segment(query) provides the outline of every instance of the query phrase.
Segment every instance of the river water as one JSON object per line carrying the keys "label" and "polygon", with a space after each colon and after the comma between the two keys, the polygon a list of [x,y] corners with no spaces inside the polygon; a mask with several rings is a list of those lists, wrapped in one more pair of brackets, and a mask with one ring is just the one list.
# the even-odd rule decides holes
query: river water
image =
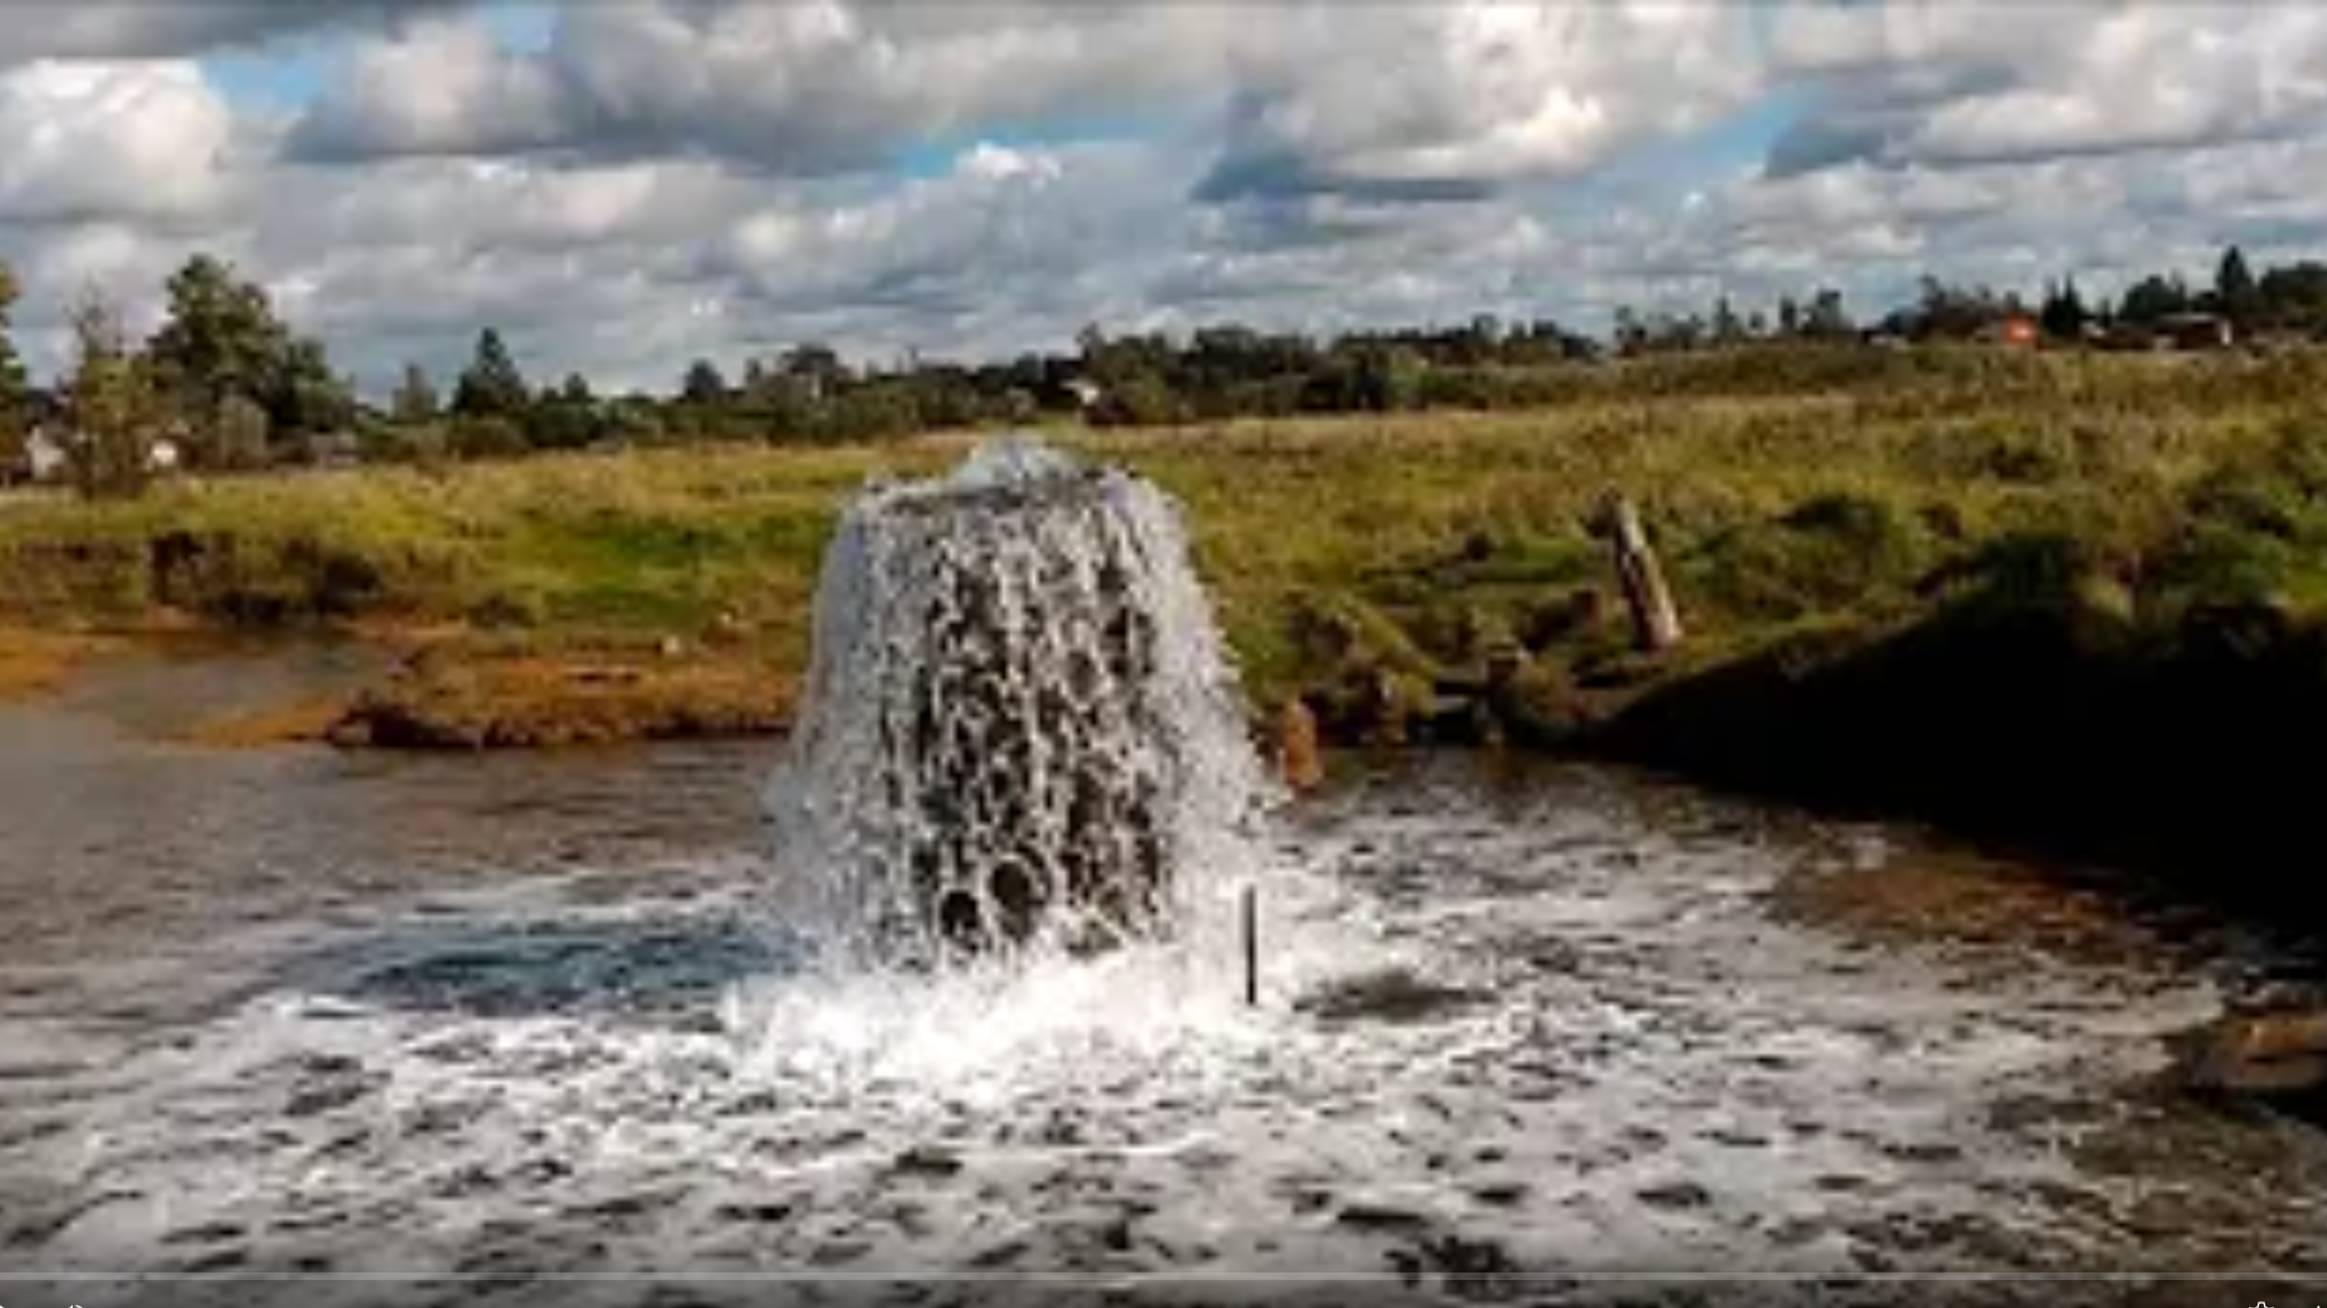
{"label": "river water", "polygon": [[467,757],[173,744],[194,718],[367,671],[337,650],[299,654],[107,666],[62,699],[0,711],[0,1302],[132,1304],[979,1302],[1042,1292],[1136,1302],[1318,1301],[2251,1303],[2327,1287],[2327,1134],[2300,1119],[2192,1099],[2166,1077],[2165,1036],[2209,1018],[2287,960],[2187,912],[2130,908],[2065,871],[1987,856],[1906,829],[1826,821],[1605,769],[1440,754],[1368,764],[1286,815],[1260,883],[1262,998],[1246,1008],[1232,941],[1206,928],[1181,945],[932,984],[807,976],[768,909],[760,788],[776,753],[766,742]]}

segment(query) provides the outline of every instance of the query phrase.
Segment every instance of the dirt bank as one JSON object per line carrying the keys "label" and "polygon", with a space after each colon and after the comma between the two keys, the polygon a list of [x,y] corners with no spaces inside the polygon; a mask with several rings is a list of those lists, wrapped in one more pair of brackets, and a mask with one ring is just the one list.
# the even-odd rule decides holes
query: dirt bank
{"label": "dirt bank", "polygon": [[349,712],[349,700],[340,696],[319,696],[298,699],[254,712],[233,714],[206,719],[182,737],[188,743],[220,748],[261,748],[280,744],[328,740]]}
{"label": "dirt bank", "polygon": [[0,625],[0,701],[51,692],[65,685],[75,670],[92,658],[121,649],[121,641],[102,636],[36,630]]}
{"label": "dirt bank", "polygon": [[337,744],[408,748],[495,748],[560,746],[632,740],[766,734],[787,726],[794,699],[793,681],[772,665],[745,652],[662,646],[645,649],[613,647],[505,651],[450,642],[427,647],[405,661],[387,681],[355,696],[325,733]]}
{"label": "dirt bank", "polygon": [[[96,635],[0,626],[0,701],[61,695],[102,703],[109,693],[100,669],[124,659],[215,665],[227,682],[178,689],[164,705],[139,701],[130,730],[159,739],[218,748],[258,748],[300,742],[325,742],[344,747],[451,749],[552,747],[636,740],[761,735],[785,729],[794,703],[793,679],[778,663],[754,648],[636,637],[511,641],[453,625],[421,626],[380,622],[285,629],[271,637],[176,622],[163,615]],[[328,676],[272,656],[304,645],[340,651]]]}
{"label": "dirt bank", "polygon": [[1723,786],[1872,813],[1917,815],[1965,832],[2033,843],[2053,852],[2151,871],[2217,902],[2247,902],[2309,928],[2327,897],[2311,871],[2316,838],[2310,758],[2327,727],[2327,630],[2266,605],[2193,609],[2171,623],[2141,623],[2088,602],[1996,603],[1979,597],[1904,628],[1803,639],[1657,686],[1583,738],[1585,748]]}

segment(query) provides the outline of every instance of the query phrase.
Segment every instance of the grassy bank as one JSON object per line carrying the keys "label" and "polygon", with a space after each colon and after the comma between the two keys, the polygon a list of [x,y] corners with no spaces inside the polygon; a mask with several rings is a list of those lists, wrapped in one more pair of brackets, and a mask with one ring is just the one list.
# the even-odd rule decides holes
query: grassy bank
{"label": "grassy bank", "polygon": [[[1188,506],[1203,569],[1257,700],[1307,693],[1343,736],[1445,732],[1445,691],[1524,651],[1520,723],[1739,780],[1878,800],[1980,792],[1983,750],[2130,785],[2081,749],[2020,747],[2066,734],[2175,778],[2223,743],[2204,724],[2299,723],[2327,679],[2312,653],[2327,592],[2327,357],[2037,355],[1982,351],[1782,350],[1543,373],[1537,407],[1056,434],[1058,440],[1155,477]],[[824,450],[726,446],[177,484],[125,505],[34,498],[0,505],[0,620],[39,627],[133,628],[158,611],[224,626],[336,623],[418,639],[434,652],[379,700],[414,723],[458,703],[462,739],[496,739],[496,713],[529,697],[591,705],[588,731],[500,730],[508,742],[766,725],[803,662],[815,560],[838,504],[869,475],[943,467],[971,436]],[[1690,635],[1680,651],[1655,661],[1632,652],[1590,519],[1611,488],[1636,498],[1664,556]],[[747,703],[735,695],[759,676],[773,690]],[[2166,721],[2178,724],[2148,737],[2121,722]],[[2171,797],[2171,784],[2145,782],[2127,794]],[[690,717],[697,693],[726,707]]]}

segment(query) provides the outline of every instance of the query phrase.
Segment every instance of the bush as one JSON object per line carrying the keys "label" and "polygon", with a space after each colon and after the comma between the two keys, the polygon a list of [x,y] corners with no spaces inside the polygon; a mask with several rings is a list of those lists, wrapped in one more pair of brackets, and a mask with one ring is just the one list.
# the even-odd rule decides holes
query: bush
{"label": "bush", "polygon": [[524,453],[530,448],[523,428],[512,419],[496,416],[465,416],[455,420],[452,431],[451,448],[456,457],[464,459],[506,458]]}
{"label": "bush", "polygon": [[1885,605],[1911,592],[1929,551],[1922,521],[1884,500],[1853,493],[1829,493],[1809,498],[1778,519],[1744,523],[1718,532],[1680,562],[1679,570],[1699,596],[1736,616],[1785,622],[1825,612]]}
{"label": "bush", "polygon": [[1127,377],[1106,388],[1091,413],[1092,423],[1104,426],[1142,425],[1161,425],[1181,420],[1183,413],[1179,400],[1159,376],[1152,373],[1138,373]]}

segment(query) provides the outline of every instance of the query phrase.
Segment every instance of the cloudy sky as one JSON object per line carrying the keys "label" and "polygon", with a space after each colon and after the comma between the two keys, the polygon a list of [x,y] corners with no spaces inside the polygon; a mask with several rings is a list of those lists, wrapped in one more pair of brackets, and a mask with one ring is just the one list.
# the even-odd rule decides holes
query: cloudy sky
{"label": "cloudy sky", "polygon": [[376,393],[406,360],[449,371],[485,322],[503,327],[531,375],[666,388],[689,357],[739,361],[812,338],[862,357],[991,356],[1066,344],[1080,324],[1166,328],[1229,319],[1290,328],[1547,316],[1600,333],[1618,304],[1650,309],[1840,286],[1863,313],[1903,300],[1921,272],[2024,288],[2066,272],[2103,291],[2155,266],[2203,273],[2230,240],[2261,261],[2327,254],[2327,5],[1813,0],[1672,5],[1596,0],[1542,7],[1450,0],[899,3],[889,0],[69,0],[6,0],[0,24],[0,254],[27,286],[18,332],[41,372],[59,358],[64,305],[92,285],[151,315],[162,279],[193,250],[219,252],[265,283],[284,312]]}

